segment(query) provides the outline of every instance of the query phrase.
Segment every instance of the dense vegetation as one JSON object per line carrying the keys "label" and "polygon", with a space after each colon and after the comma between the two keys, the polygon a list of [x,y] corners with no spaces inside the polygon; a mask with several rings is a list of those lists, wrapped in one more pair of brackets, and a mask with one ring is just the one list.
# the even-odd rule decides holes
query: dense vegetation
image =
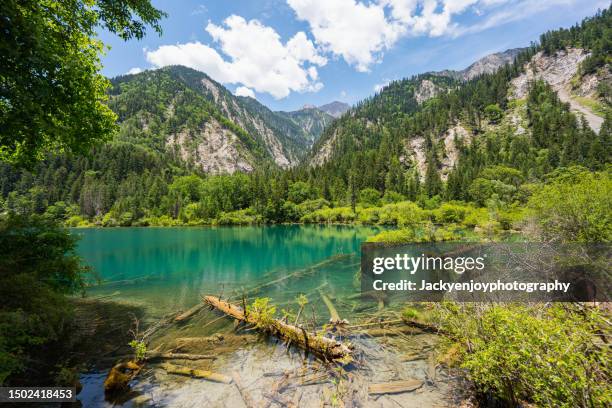
{"label": "dense vegetation", "polygon": [[[54,367],[51,356],[58,357],[57,352],[71,332],[72,309],[64,295],[76,293],[84,288],[87,270],[76,253],[76,238],[66,230],[58,227],[54,221],[38,216],[13,216],[0,219],[0,317],[0,384],[7,382],[11,375],[29,370],[38,370],[42,380],[48,371],[55,372],[60,367]],[[20,382],[25,380],[17,375],[13,380]]]}
{"label": "dense vegetation", "polygon": [[[252,99],[221,95],[231,108],[223,110],[210,89],[202,85],[202,75],[191,70],[175,67],[114,80],[107,105],[101,104],[103,83],[98,81],[96,53],[85,53],[79,69],[87,68],[92,75],[79,83],[92,95],[82,117],[63,110],[68,119],[64,127],[31,129],[23,122],[30,111],[17,112],[20,123],[8,123],[16,107],[0,105],[2,119],[17,131],[0,135],[1,152],[8,161],[0,164],[0,204],[4,213],[0,225],[0,277],[2,292],[0,307],[0,382],[11,382],[11,376],[29,367],[39,346],[50,347],[59,339],[70,311],[62,295],[81,289],[84,270],[74,255],[74,241],[55,222],[70,226],[183,225],[273,223],[279,222],[380,224],[396,227],[370,239],[374,241],[403,242],[467,239],[498,239],[519,229],[537,239],[606,243],[612,240],[610,159],[612,116],[607,115],[599,134],[577,118],[544,81],[531,84],[526,100],[509,99],[510,81],[522,72],[524,64],[539,50],[550,53],[565,47],[580,46],[594,51],[582,66],[581,75],[608,68],[610,9],[573,28],[546,33],[540,43],[520,53],[515,63],[466,82],[429,74],[395,82],[357,106],[326,128],[314,151],[333,141],[330,159],[318,167],[305,164],[285,172],[273,165],[267,145],[241,111],[262,119],[291,146],[307,146],[298,119],[271,112]],[[438,321],[454,338],[460,365],[468,369],[477,390],[511,402],[525,401],[554,406],[609,406],[609,358],[593,341],[602,323],[598,310],[533,307],[482,307],[476,311],[447,304]],[[199,129],[213,119],[235,135],[257,164],[250,174],[207,175],[165,148],[169,133],[184,132],[196,137]],[[448,158],[444,141],[450,128],[460,125],[468,132],[469,142],[456,138],[457,160],[452,168],[443,167]],[[87,18],[100,18],[117,32],[139,36],[140,21],[120,27],[126,20],[104,20],[104,6]],[[425,173],[406,155],[405,145],[416,138],[423,138]],[[84,139],[76,138],[72,121],[86,120],[97,128]],[[435,97],[420,103],[417,94],[424,79],[431,82],[438,91]],[[110,136],[115,114],[119,119],[119,132],[111,142],[92,147],[90,141]],[[144,23],[156,22],[160,15],[147,7],[147,2],[130,2],[144,7]],[[92,48],[91,21],[84,21],[83,37]],[[43,20],[49,17],[32,3],[29,11]],[[23,13],[23,8],[12,1],[12,12]],[[14,166],[18,162],[28,162],[30,170]],[[17,78],[11,88],[32,78]],[[541,359],[527,360],[527,351]],[[604,88],[600,95],[609,103]],[[2,93],[0,101],[12,100]],[[44,151],[44,160],[34,163]],[[561,351],[572,349],[568,357]]]}
{"label": "dense vegetation", "polygon": [[[159,21],[165,14],[151,6],[149,0],[111,1],[107,0],[58,2],[49,0],[21,1],[8,0],[2,3],[2,32],[0,39],[3,61],[0,67],[0,158],[19,166],[32,166],[44,153],[64,151],[87,153],[96,142],[110,138],[115,128],[115,115],[104,103],[108,82],[99,72],[102,45],[95,35],[96,27],[102,26],[124,39],[143,37],[148,26],[160,32]],[[46,203],[35,200],[33,208],[4,212],[0,215],[0,384],[37,385],[74,385],[72,376],[66,374],[61,365],[64,358],[62,345],[70,342],[72,306],[64,295],[76,293],[84,287],[86,270],[75,252],[75,238],[56,222],[57,217],[43,217],[39,215]],[[2,174],[2,184],[15,179],[18,173]]]}

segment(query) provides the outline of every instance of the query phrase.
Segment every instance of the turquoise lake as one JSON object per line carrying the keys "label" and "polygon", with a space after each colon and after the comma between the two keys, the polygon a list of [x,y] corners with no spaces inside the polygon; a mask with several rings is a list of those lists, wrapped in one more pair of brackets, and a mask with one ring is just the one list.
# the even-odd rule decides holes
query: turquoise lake
{"label": "turquoise lake", "polygon": [[353,278],[359,269],[359,246],[367,237],[376,233],[378,229],[366,227],[281,225],[273,226],[178,228],[136,228],[82,229],[72,230],[80,239],[78,252],[103,282],[87,291],[92,296],[112,296],[119,300],[128,300],[143,305],[152,316],[186,308],[198,303],[202,294],[221,294],[225,297],[240,297],[241,292],[306,268],[314,268],[307,275],[262,288],[258,295],[271,297],[276,303],[290,302],[300,293],[324,291],[333,294],[344,294],[360,290]]}

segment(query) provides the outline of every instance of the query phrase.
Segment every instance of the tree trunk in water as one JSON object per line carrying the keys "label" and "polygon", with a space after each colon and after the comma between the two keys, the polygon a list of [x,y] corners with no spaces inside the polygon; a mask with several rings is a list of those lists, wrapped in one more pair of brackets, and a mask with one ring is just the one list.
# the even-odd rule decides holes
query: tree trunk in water
{"label": "tree trunk in water", "polygon": [[304,329],[275,319],[265,323],[258,321],[257,317],[250,314],[245,317],[243,309],[237,306],[213,296],[205,296],[204,301],[212,307],[236,319],[259,327],[263,330],[271,333],[316,354],[325,359],[339,362],[346,365],[352,361],[352,346],[337,341],[333,339],[309,333]]}

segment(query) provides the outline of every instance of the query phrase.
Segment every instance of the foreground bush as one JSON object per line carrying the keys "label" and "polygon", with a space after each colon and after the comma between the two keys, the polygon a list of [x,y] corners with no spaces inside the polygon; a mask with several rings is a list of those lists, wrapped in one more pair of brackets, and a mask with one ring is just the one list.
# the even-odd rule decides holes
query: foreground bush
{"label": "foreground bush", "polygon": [[76,239],[53,221],[48,220],[41,216],[19,216],[10,214],[0,217],[0,384],[8,383],[26,369],[40,372],[40,366],[46,363],[48,356],[45,350],[56,342],[60,342],[69,335],[66,328],[70,318],[70,309],[64,295],[74,293],[83,289],[86,270],[81,264],[76,252]]}
{"label": "foreground bush", "polygon": [[551,307],[540,305],[491,305],[446,303],[439,308],[439,318],[442,328],[448,332],[454,343],[461,346],[461,367],[466,368],[479,393],[491,395],[514,406],[521,401],[533,402],[539,406],[562,407],[606,407],[612,404],[611,362],[607,344],[602,341],[601,330],[607,323],[599,309],[557,304]]}

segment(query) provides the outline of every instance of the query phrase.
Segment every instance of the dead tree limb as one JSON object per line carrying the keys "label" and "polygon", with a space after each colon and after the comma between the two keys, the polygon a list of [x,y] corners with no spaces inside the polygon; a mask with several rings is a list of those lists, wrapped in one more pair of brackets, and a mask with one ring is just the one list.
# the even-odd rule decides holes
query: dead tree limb
{"label": "dead tree limb", "polygon": [[250,324],[299,346],[327,360],[336,361],[340,363],[346,364],[352,361],[352,346],[336,341],[336,340],[307,332],[301,328],[281,321],[277,319],[271,319],[265,322],[260,321],[256,315],[252,314],[245,316],[243,309],[238,306],[234,305],[222,300],[215,296],[205,296],[204,299],[207,304],[216,309],[237,320]]}

